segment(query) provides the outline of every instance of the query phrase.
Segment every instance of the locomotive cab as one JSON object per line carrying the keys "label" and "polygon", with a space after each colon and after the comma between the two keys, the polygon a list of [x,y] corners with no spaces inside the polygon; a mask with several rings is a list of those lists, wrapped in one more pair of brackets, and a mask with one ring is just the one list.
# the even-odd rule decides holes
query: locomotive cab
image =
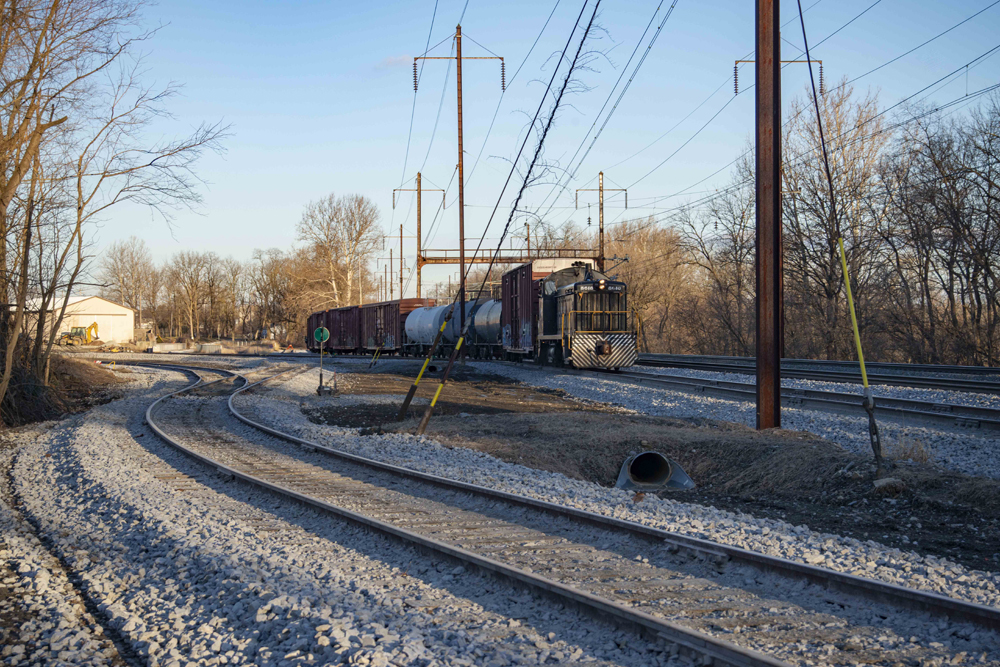
{"label": "locomotive cab", "polygon": [[566,363],[579,368],[619,368],[633,365],[637,359],[636,337],[629,323],[626,283],[614,280],[584,264],[557,271],[542,280],[539,298],[538,346],[536,352],[538,362],[559,365]]}

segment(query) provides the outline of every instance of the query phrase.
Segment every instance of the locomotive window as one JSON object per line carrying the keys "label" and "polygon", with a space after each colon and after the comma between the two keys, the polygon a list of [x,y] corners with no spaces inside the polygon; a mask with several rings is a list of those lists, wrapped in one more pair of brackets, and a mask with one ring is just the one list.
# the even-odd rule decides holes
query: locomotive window
{"label": "locomotive window", "polygon": [[579,310],[586,311],[616,311],[625,310],[625,295],[620,293],[594,292],[590,292],[581,294]]}
{"label": "locomotive window", "polygon": [[628,328],[626,295],[621,293],[594,292],[580,294],[575,327],[577,331],[626,331]]}

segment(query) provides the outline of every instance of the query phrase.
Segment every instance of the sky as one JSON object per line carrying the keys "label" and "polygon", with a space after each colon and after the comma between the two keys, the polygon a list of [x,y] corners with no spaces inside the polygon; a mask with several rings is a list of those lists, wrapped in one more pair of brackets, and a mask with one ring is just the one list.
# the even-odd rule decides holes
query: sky
{"label": "sky", "polygon": [[[144,10],[145,25],[161,28],[145,46],[145,81],[155,86],[180,83],[181,93],[168,103],[172,117],[149,129],[151,140],[187,134],[204,121],[231,125],[222,154],[207,154],[198,165],[203,203],[194,210],[179,210],[169,222],[136,205],[121,205],[106,216],[97,232],[97,249],[134,234],[145,240],[159,262],[182,250],[210,251],[247,260],[256,249],[296,247],[296,226],[307,203],[330,194],[362,194],[376,202],[398,266],[399,225],[410,238],[416,231],[413,193],[400,193],[393,208],[393,188],[412,188],[418,170],[425,188],[448,188],[446,207],[439,211],[440,193],[424,193],[424,248],[458,248],[456,92],[454,60],[424,60],[418,92],[413,91],[413,58],[437,43],[427,56],[453,56],[453,33],[461,20],[464,56],[503,56],[508,87],[502,92],[498,60],[467,60],[463,64],[466,236],[473,248],[500,202],[486,236],[495,247],[522,179],[517,174],[501,196],[513,160],[582,7],[582,0],[486,2],[479,0],[412,0],[408,2],[297,2],[164,0]],[[754,126],[753,64],[740,66],[740,95],[733,94],[733,62],[754,57],[754,2],[678,0],[659,33],[671,0],[602,1],[598,15],[600,29],[587,45],[591,63],[568,94],[545,143],[545,160],[575,177],[558,173],[527,191],[524,202],[552,225],[587,222],[586,202],[596,203],[596,193],[580,193],[581,209],[574,208],[575,188],[596,188],[598,171],[605,171],[605,188],[628,188],[629,210],[620,195],[606,195],[606,222],[663,213],[730,183],[728,164],[746,148]],[[962,71],[912,99],[939,105],[1000,82],[1000,50],[964,66],[1000,44],[1000,5],[994,0],[803,0],[805,23],[813,59],[822,59],[828,87],[882,65],[983,9],[979,16],[905,57],[853,83],[856,95],[876,94],[883,109],[901,101],[955,70]],[[802,39],[796,2],[781,2],[783,59],[800,58]],[[806,65],[786,65],[782,75],[783,110],[803,95],[810,79]],[[424,286],[457,274],[456,267],[424,267]],[[406,267],[413,267],[415,239],[403,238]],[[514,221],[515,247],[523,245],[523,217]],[[613,107],[610,118],[584,160],[578,162]],[[616,106],[624,83],[632,81]]]}

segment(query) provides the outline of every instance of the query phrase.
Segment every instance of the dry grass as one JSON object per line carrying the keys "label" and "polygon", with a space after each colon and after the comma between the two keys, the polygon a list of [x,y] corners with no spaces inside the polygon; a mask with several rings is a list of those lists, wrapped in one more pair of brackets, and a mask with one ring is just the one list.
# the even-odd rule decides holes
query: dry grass
{"label": "dry grass", "polygon": [[933,459],[931,450],[922,440],[911,438],[903,438],[887,442],[886,451],[886,458],[892,460],[909,460],[916,463],[925,464],[931,463]]}

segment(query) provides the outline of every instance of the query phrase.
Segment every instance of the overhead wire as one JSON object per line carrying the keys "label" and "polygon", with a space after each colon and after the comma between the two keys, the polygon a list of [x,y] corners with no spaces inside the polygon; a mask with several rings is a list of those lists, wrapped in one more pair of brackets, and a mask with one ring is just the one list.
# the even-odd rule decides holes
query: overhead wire
{"label": "overhead wire", "polygon": [[[1000,82],[964,95],[887,126],[875,133],[854,140],[849,143],[834,145],[833,151],[841,150],[863,139],[885,134],[949,108],[966,103],[970,103],[978,98],[1000,89]],[[751,183],[753,179],[743,179],[694,202],[690,202],[667,210],[649,223],[635,231],[640,231],[652,225],[663,221],[672,213],[695,209]],[[888,109],[875,116],[845,131],[832,140],[837,140],[873,121],[877,118],[939,83],[941,78]],[[790,158],[787,163],[794,166],[798,160],[813,152],[807,149]],[[964,69],[963,66],[942,78],[947,78]],[[997,53],[1000,48],[1000,44],[986,53]],[[975,60],[982,58],[987,54],[983,54]]]}
{"label": "overhead wire", "polygon": [[[991,4],[979,11],[937,34],[919,45],[892,59],[878,66],[835,87],[832,91],[828,91],[828,93],[838,90],[859,80],[908,55],[929,44],[986,11],[995,5],[1000,4],[1000,0],[995,0]],[[666,198],[674,197],[684,193],[688,190],[701,184],[729,168],[741,160],[747,157],[752,151],[752,149],[744,152],[728,163],[716,171],[685,188],[670,195],[667,195]],[[993,48],[989,51],[967,64],[936,81],[929,86],[903,100],[904,102],[923,92],[928,88],[931,87],[962,70],[993,51]],[[798,118],[802,111],[801,109],[797,114],[786,120],[784,124],[786,126]],[[844,25],[822,40],[816,45],[821,44],[842,30]],[[848,22],[845,26],[853,22],[859,17],[855,17]],[[862,12],[862,14],[867,12],[873,5],[871,5]],[[647,177],[652,171],[640,178],[641,180]],[[891,107],[887,111],[898,106],[898,104]],[[701,127],[698,132],[704,129],[705,125]],[[658,169],[663,163],[657,166]],[[730,98],[730,101],[735,98]]]}
{"label": "overhead wire", "polygon": [[[597,0],[590,19],[581,39],[574,57],[570,64],[562,86],[553,100],[551,111],[548,119],[541,131],[533,157],[525,173],[522,184],[513,204],[512,209],[486,271],[487,275],[495,262],[507,235],[521,199],[531,180],[531,176],[566,90],[575,70],[580,54],[592,28],[601,0]],[[537,122],[559,70],[559,65],[564,59],[589,0],[585,0],[578,17],[564,47],[545,92],[540,101],[529,128],[533,128]],[[513,163],[509,174],[474,254],[473,259],[477,256],[494,217],[511,179],[516,171],[519,160],[532,134],[530,130],[525,133],[524,140]],[[465,279],[474,265],[470,263],[465,274]]]}
{"label": "overhead wire", "polygon": [[[624,66],[623,66],[618,78],[610,91],[601,108],[595,116],[594,120],[591,126],[587,131],[567,165],[565,174],[568,182],[575,178],[576,171],[582,163],[582,158],[575,168],[571,170],[570,168],[582,149],[591,133],[596,126],[607,106],[621,82],[631,63],[646,37],[655,20],[656,16],[662,7],[664,0],[660,0],[640,38],[637,41],[632,53]],[[539,207],[540,209],[555,192],[561,188],[561,183],[564,177],[560,177],[546,196]],[[667,15],[657,31],[657,36],[662,28],[676,4],[676,0],[674,0]],[[630,78],[630,82],[634,78],[639,66],[637,66]],[[647,54],[652,45],[653,40],[651,40],[650,45],[647,49]],[[546,214],[550,211],[546,210]]]}
{"label": "overhead wire", "polygon": [[493,128],[503,101],[504,95],[518,75],[540,40],[560,3],[561,0],[556,1],[549,15],[521,63],[507,82],[505,89],[501,93],[500,99],[498,102],[489,126],[475,161],[466,180],[466,184],[472,179],[484,151]]}
{"label": "overhead wire", "polygon": [[[404,161],[399,188],[401,188],[406,181],[405,176],[411,144],[417,94],[417,90],[414,89],[406,148],[404,154]],[[430,27],[425,45],[425,54],[430,50],[429,43],[433,31],[438,5],[438,0],[435,0]],[[394,206],[390,218],[390,227],[394,226],[395,210]],[[421,62],[417,79],[422,78],[422,74],[424,63]]]}

